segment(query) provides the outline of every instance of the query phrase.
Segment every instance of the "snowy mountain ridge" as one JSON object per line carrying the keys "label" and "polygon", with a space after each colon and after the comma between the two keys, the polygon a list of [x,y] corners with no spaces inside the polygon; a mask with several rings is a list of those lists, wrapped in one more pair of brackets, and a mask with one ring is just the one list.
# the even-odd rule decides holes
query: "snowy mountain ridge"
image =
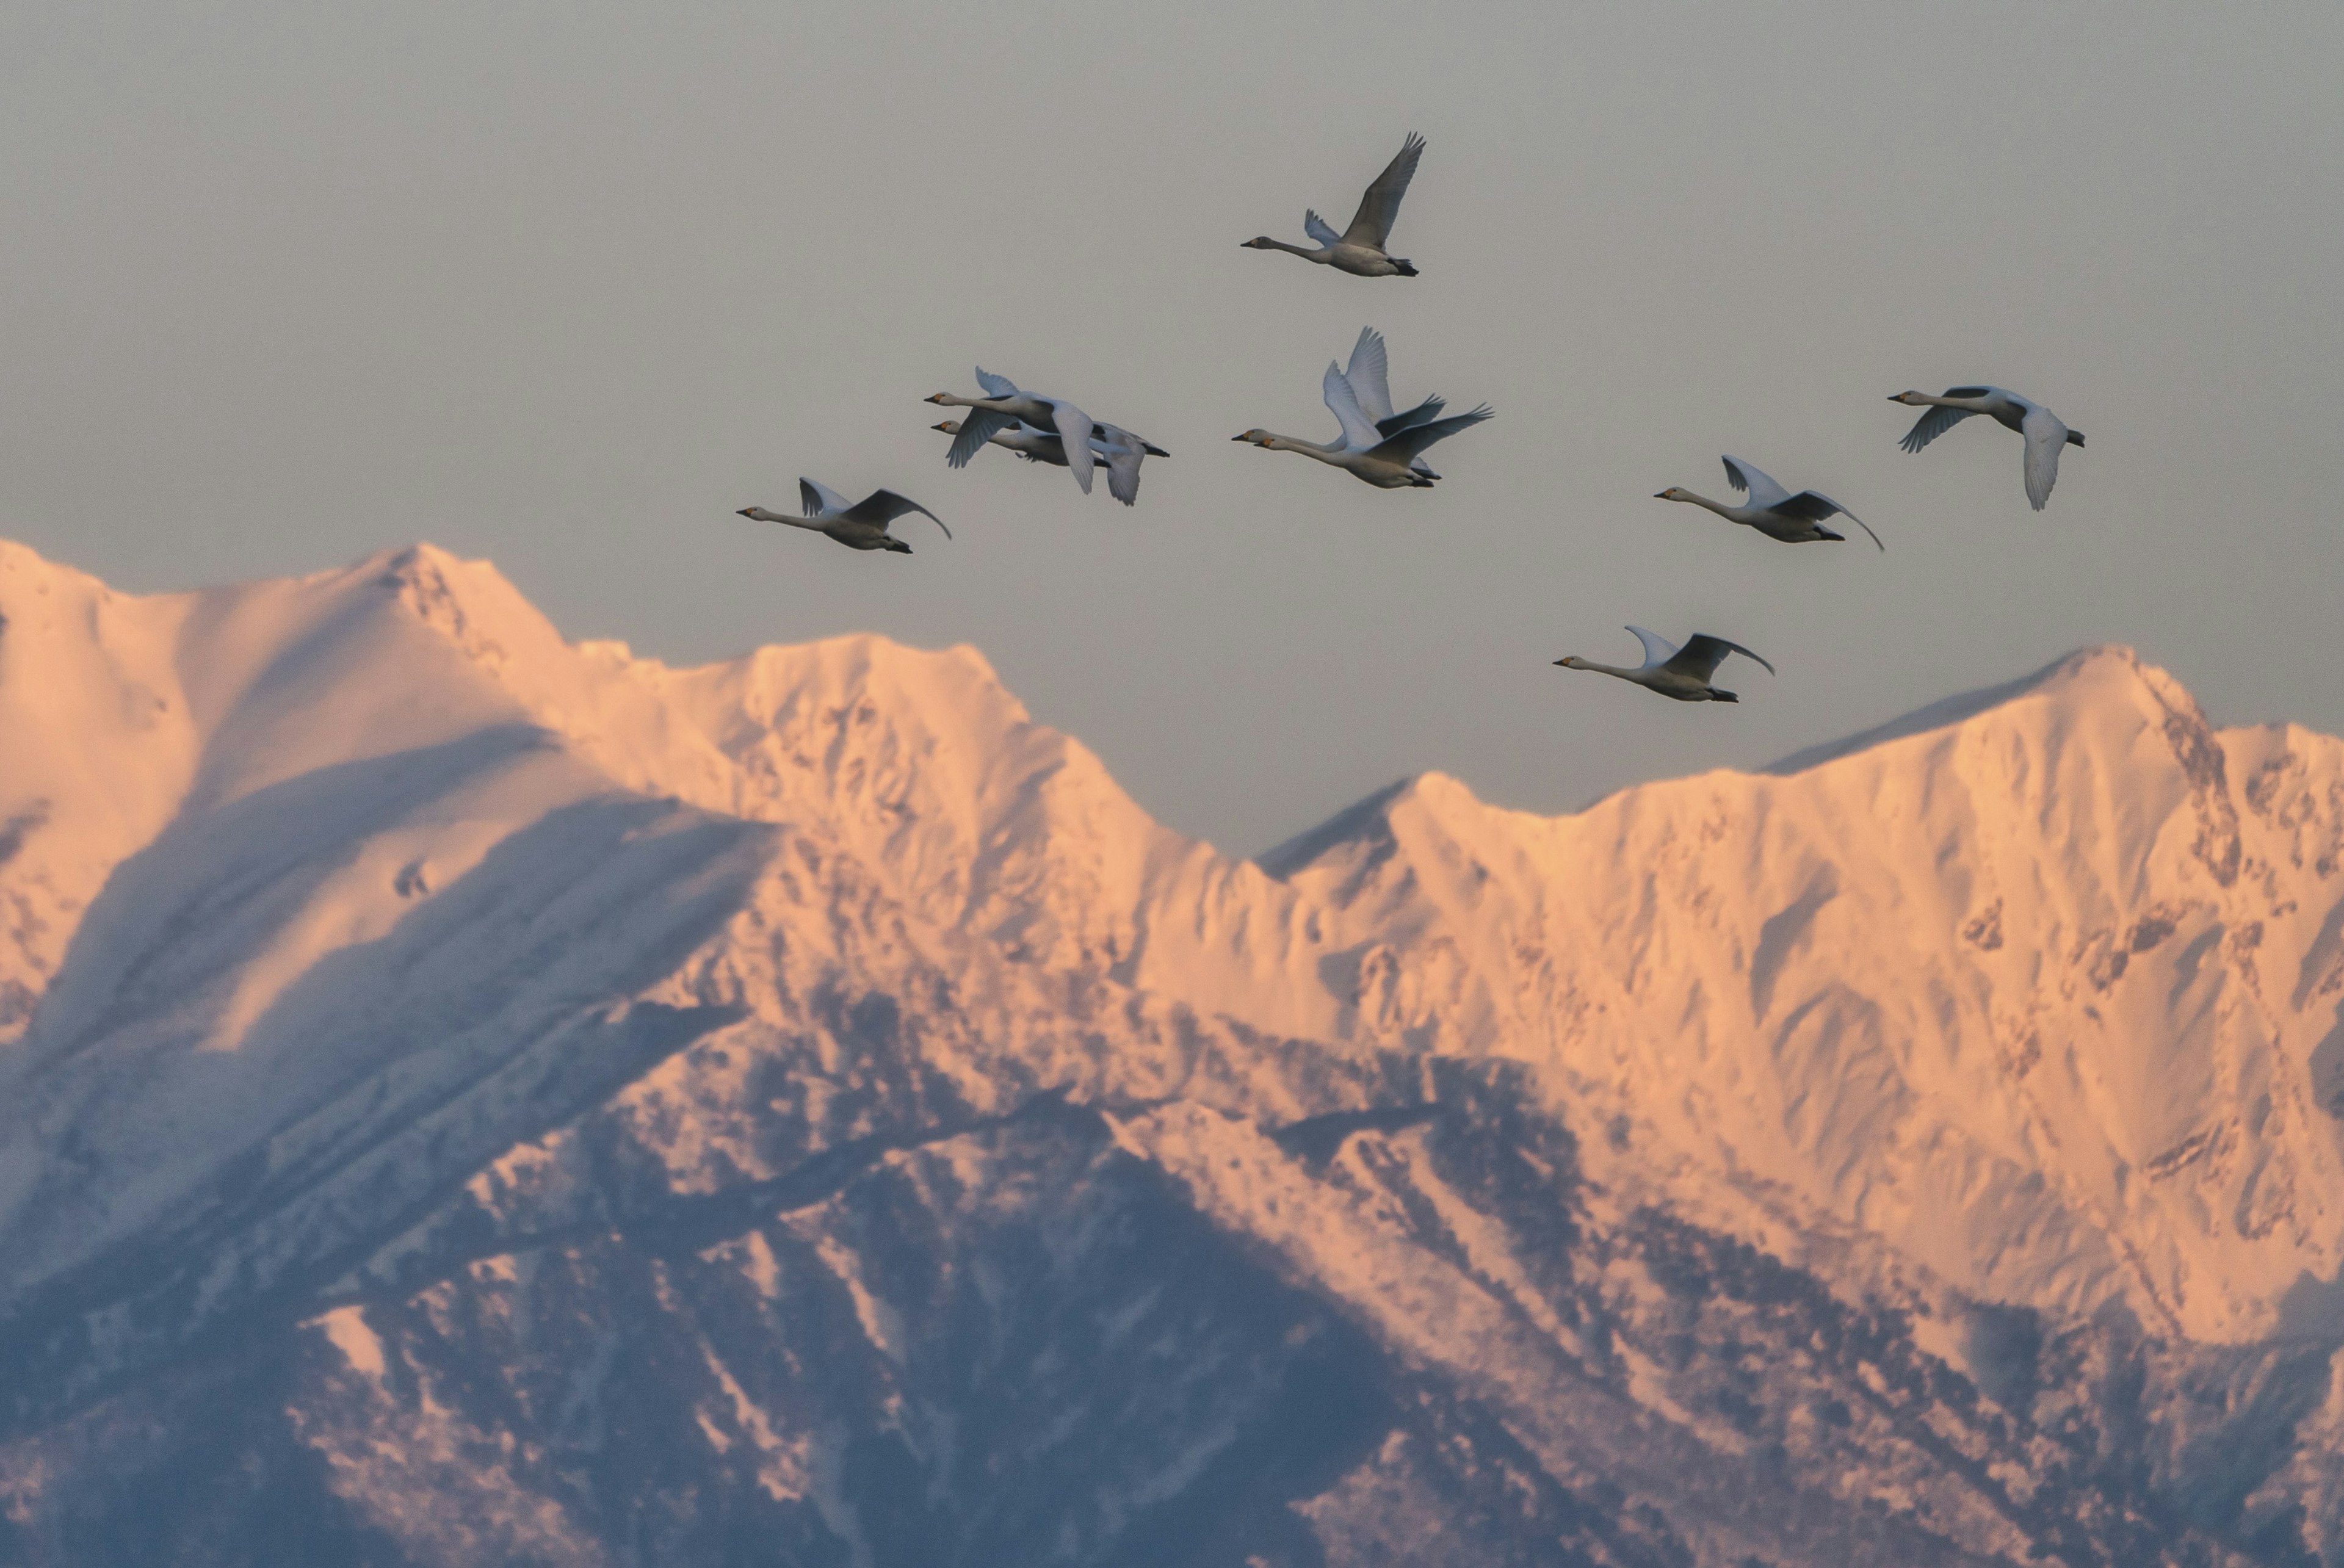
{"label": "snowy mountain ridge", "polygon": [[[857,636],[676,671],[610,642],[569,643],[495,571],[424,545],[298,580],[134,598],[0,541],[0,1561],[981,1562],[1376,1562],[1446,1541],[1457,1561],[1801,1563],[1887,1552],[1912,1561],[2344,1561],[2344,1396],[2330,1365],[2343,1332],[2344,744],[2285,725],[2216,732],[2171,676],[2107,648],[1780,765],[1642,785],[1560,819],[1500,810],[1438,774],[1393,786],[1261,859],[1240,863],[1150,821],[1080,744],[1035,723],[972,649],[929,653]],[[211,1458],[156,1431],[226,1422],[240,1480],[134,1528],[101,1506],[111,1486],[191,1486]],[[261,1517],[298,1522],[302,1544],[263,1550]]]}

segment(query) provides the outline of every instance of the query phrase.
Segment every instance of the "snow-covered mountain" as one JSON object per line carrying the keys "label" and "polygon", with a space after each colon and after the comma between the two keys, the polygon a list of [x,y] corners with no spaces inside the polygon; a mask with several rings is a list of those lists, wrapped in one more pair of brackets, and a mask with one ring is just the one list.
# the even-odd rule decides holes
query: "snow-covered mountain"
{"label": "snow-covered mountain", "polygon": [[686,672],[559,635],[494,570],[423,546],[306,579],[140,599],[0,541],[0,1563],[1109,1564],[2344,1563],[2344,743],[2284,726],[2215,732],[2170,676],[2105,648],[1777,767],[1646,785],[1555,820],[1494,809],[1438,774],[1394,787],[1251,864],[1153,824],[1076,742],[1034,723],[976,654],[845,638]]}

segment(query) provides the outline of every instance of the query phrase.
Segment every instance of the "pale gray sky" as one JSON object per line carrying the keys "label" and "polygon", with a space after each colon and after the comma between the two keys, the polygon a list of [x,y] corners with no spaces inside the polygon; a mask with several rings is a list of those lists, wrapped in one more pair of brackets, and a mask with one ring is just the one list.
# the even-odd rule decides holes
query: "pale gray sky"
{"label": "pale gray sky", "polygon": [[[2305,5],[1618,6],[1255,4],[927,5],[103,4],[0,9],[0,531],[136,590],[309,570],[419,537],[494,560],[572,636],[615,636],[677,663],[856,629],[982,647],[1038,715],[1079,735],[1167,823],[1249,854],[1398,775],[1439,767],[1498,802],[1553,812],[1635,779],[1764,761],[2096,641],[2127,641],[2180,675],[2225,723],[2283,716],[2344,731],[2344,533],[2330,499],[2344,389],[2344,6]],[[1493,401],[1500,419],[1438,449],[1439,490],[1387,494],[1304,460],[1231,444],[1248,425],[1326,439],[1318,375],[1371,322],[1389,336],[1396,396]],[[969,389],[977,361],[1157,440],[1135,512],[996,452],[949,471],[925,393]],[[2042,517],[2025,505],[2016,437],[1974,420],[1913,459],[1888,393],[1980,379],[2033,394],[2088,436]],[[1431,143],[1393,238],[1422,277],[1365,281],[1238,246],[1260,231],[1298,240],[1306,205],[1340,222],[1409,128]],[[1723,495],[1722,450],[1847,501],[1890,545],[1778,546],[1651,496],[1671,483]],[[1739,671],[1740,708],[1682,706],[1548,664],[1566,652],[1629,663],[1624,621],[1745,641],[1783,672]],[[801,472],[854,495],[883,482],[925,501],[960,534],[877,559],[732,517],[742,504],[791,505]]]}

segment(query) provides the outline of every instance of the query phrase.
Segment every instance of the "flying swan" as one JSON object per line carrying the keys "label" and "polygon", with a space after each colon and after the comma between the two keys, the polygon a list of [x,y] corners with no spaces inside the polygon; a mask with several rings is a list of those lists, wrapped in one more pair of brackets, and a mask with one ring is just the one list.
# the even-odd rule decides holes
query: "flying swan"
{"label": "flying swan", "polygon": [[1061,438],[1066,463],[1083,492],[1090,494],[1096,455],[1089,442],[1097,423],[1076,405],[1062,399],[1021,390],[1005,377],[991,374],[977,367],[975,377],[987,395],[975,400],[940,391],[925,400],[931,403],[969,409],[969,417],[963,420],[946,457],[949,466],[962,468],[999,432],[1020,421],[1042,430],[1054,431]]}
{"label": "flying swan", "polygon": [[1440,477],[1423,461],[1421,453],[1432,444],[1494,416],[1486,404],[1459,417],[1435,418],[1446,404],[1435,397],[1401,414],[1392,414],[1389,391],[1386,346],[1379,333],[1367,328],[1355,346],[1349,370],[1331,360],[1322,378],[1322,396],[1341,427],[1337,442],[1314,442],[1253,428],[1231,439],[1274,450],[1295,451],[1346,470],[1379,488],[1430,488]]}
{"label": "flying swan", "polygon": [[[1107,463],[1109,493],[1128,506],[1136,502],[1140,462],[1145,456],[1168,457],[1167,450],[1113,425],[1095,423],[1090,443],[1095,460]],[[1016,453],[1030,461],[1062,467],[1069,466],[1062,436],[1038,429],[1021,420],[989,436],[989,443]],[[945,420],[930,428],[956,436],[963,428],[962,421]]]}
{"label": "flying swan", "polygon": [[1844,536],[1822,525],[1832,515],[1844,515],[1865,531],[1884,552],[1884,546],[1872,529],[1838,502],[1811,489],[1792,495],[1772,478],[1743,460],[1727,455],[1722,459],[1732,489],[1748,493],[1749,503],[1733,507],[1675,486],[1656,493],[1656,498],[1702,506],[1733,522],[1750,527],[1770,538],[1784,542],[1840,541]]}
{"label": "flying swan", "polygon": [[1647,629],[1632,625],[1625,628],[1638,638],[1645,652],[1644,663],[1632,669],[1595,663],[1575,655],[1554,661],[1559,667],[1608,673],[1680,702],[1739,702],[1737,694],[1709,684],[1718,666],[1730,653],[1740,653],[1774,673],[1774,668],[1764,658],[1742,645],[1705,633],[1697,633],[1681,649]]}
{"label": "flying swan", "polygon": [[2023,473],[2026,491],[2034,510],[2042,511],[2056,483],[2059,460],[2064,445],[2085,446],[2085,436],[2069,429],[2046,408],[2020,395],[1992,386],[1951,387],[1941,398],[1912,390],[1891,396],[1890,401],[1928,409],[1899,444],[1907,452],[1917,453],[1941,433],[1972,414],[1985,414],[2024,437]]}
{"label": "flying swan", "polygon": [[889,524],[896,518],[913,511],[930,518],[950,538],[950,529],[924,507],[889,490],[876,490],[860,502],[850,503],[844,497],[811,479],[799,479],[803,517],[794,517],[754,506],[739,510],[738,516],[818,531],[854,550],[912,553],[912,546],[889,533]]}
{"label": "flying swan", "polygon": [[1426,144],[1421,137],[1409,133],[1400,151],[1366,191],[1349,228],[1339,237],[1314,209],[1306,211],[1305,231],[1319,247],[1314,250],[1262,236],[1242,243],[1241,248],[1281,250],[1352,275],[1364,277],[1418,276],[1412,262],[1386,254],[1389,232]]}

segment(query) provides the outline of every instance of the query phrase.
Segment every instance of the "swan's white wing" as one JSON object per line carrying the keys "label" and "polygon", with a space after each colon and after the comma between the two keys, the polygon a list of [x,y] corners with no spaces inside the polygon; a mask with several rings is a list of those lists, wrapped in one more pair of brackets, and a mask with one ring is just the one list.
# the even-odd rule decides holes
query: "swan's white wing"
{"label": "swan's white wing", "polygon": [[913,512],[928,517],[950,538],[950,530],[942,521],[919,504],[892,491],[882,489],[874,491],[846,511],[845,516],[854,521],[872,524],[884,529],[896,518]]}
{"label": "swan's white wing", "polygon": [[1752,505],[1771,508],[1789,499],[1789,493],[1772,478],[1745,460],[1726,455],[1723,460],[1729,483],[1734,490],[1747,492]]}
{"label": "swan's white wing", "polygon": [[955,468],[962,468],[997,434],[1018,422],[1013,416],[988,410],[972,408],[965,410],[965,416],[947,454],[948,465]]}
{"label": "swan's white wing", "polygon": [[1907,452],[1917,453],[1938,436],[1961,420],[1969,417],[1975,410],[1940,406],[1932,406],[1925,410],[1899,445]]}
{"label": "swan's white wing", "polygon": [[1342,238],[1314,210],[1306,210],[1305,231],[1310,238],[1323,247],[1331,248],[1341,243]]}
{"label": "swan's white wing", "polygon": [[1773,667],[1762,656],[1737,643],[1705,633],[1697,633],[1690,639],[1684,648],[1666,663],[1672,671],[1689,675],[1705,683],[1712,679],[1718,666],[1728,653],[1739,653],[1753,660],[1767,669],[1770,674],[1775,673]]}
{"label": "swan's white wing", "polygon": [[1095,458],[1090,440],[1095,421],[1080,409],[1063,400],[1049,400],[1056,427],[1064,446],[1068,467],[1085,495],[1091,492]]}
{"label": "swan's white wing", "polygon": [[1789,492],[1768,475],[1745,460],[1727,455],[1722,460],[1730,487],[1737,491],[1747,492],[1753,505],[1770,506],[1788,499]]}
{"label": "swan's white wing", "polygon": [[1097,427],[1101,434],[1093,438],[1093,449],[1106,460],[1108,470],[1108,487],[1111,497],[1127,506],[1135,504],[1138,487],[1140,467],[1146,453],[1146,443],[1133,433],[1103,422]]}
{"label": "swan's white wing", "polygon": [[1663,665],[1679,652],[1677,645],[1644,628],[1631,625],[1625,628],[1637,637],[1644,649],[1645,658],[1641,668],[1649,669]]}
{"label": "swan's white wing", "polygon": [[1388,380],[1388,351],[1382,334],[1370,327],[1363,329],[1345,373],[1358,403],[1369,420],[1379,426],[1394,415]]}
{"label": "swan's white wing", "polygon": [[1331,361],[1322,379],[1322,391],[1327,405],[1339,420],[1346,446],[1356,450],[1364,450],[1378,445],[1383,438],[1360,407],[1350,383],[1338,362]]}
{"label": "swan's white wing", "polygon": [[1345,243],[1362,245],[1379,250],[1384,249],[1402,197],[1406,193],[1426,144],[1421,137],[1410,133],[1404,142],[1403,148],[1365,192],[1359,208],[1342,239]]}
{"label": "swan's white wing", "polygon": [[2034,404],[2021,421],[2025,445],[2024,473],[2026,493],[2034,510],[2043,511],[2056,482],[2061,452],[2067,440],[2067,427],[2046,409]]}
{"label": "swan's white wing", "polygon": [[819,482],[803,477],[799,480],[803,514],[808,517],[840,515],[849,511],[853,505],[846,498]]}
{"label": "swan's white wing", "polygon": [[975,370],[975,379],[988,397],[1001,399],[1018,395],[1020,389],[1008,378],[987,372],[978,366]]}

